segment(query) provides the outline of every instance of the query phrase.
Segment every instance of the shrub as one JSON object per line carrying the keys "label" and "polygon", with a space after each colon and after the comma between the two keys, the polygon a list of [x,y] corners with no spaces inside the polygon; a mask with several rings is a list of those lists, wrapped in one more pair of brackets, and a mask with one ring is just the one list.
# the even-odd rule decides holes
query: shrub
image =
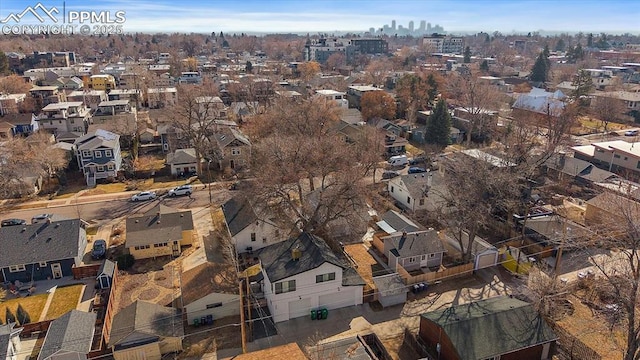
{"label": "shrub", "polygon": [[126,270],[132,267],[135,261],[135,258],[130,254],[124,254],[119,256],[118,256],[116,260],[117,262],[118,268],[122,270]]}

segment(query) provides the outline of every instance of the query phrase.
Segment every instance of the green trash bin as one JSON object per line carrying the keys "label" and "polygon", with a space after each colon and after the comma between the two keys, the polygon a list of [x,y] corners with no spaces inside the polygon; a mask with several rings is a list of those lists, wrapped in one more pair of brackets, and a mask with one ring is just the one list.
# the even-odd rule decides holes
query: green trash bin
{"label": "green trash bin", "polygon": [[320,311],[322,311],[322,319],[327,319],[328,315],[328,309],[324,308]]}
{"label": "green trash bin", "polygon": [[316,320],[317,314],[316,310],[311,310],[311,320]]}
{"label": "green trash bin", "polygon": [[197,327],[200,325],[200,322],[198,318],[195,318],[193,322],[193,324],[196,328]]}

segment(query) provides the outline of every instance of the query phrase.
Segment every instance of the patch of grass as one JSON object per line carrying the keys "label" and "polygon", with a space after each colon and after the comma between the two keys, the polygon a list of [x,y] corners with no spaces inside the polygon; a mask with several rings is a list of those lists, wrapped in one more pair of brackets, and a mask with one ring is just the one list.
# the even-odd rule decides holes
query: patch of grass
{"label": "patch of grass", "polygon": [[49,294],[41,294],[21,298],[11,299],[4,302],[0,303],[0,319],[2,323],[6,323],[6,310],[8,307],[12,314],[17,317],[17,309],[20,304],[29,316],[31,322],[38,322],[47,300]]}
{"label": "patch of grass", "polygon": [[74,286],[69,286],[57,288],[54,294],[49,308],[46,315],[46,319],[55,319],[76,308],[81,296],[84,285],[72,285]]}
{"label": "patch of grass", "polygon": [[415,146],[411,144],[407,144],[405,147],[407,152],[413,156],[416,156],[422,153],[424,151]]}
{"label": "patch of grass", "polygon": [[127,183],[110,183],[108,184],[99,184],[94,188],[87,191],[80,196],[106,194],[122,192],[126,192]]}
{"label": "patch of grass", "polygon": [[97,234],[99,226],[91,226],[86,229],[86,234],[89,235],[93,236]]}

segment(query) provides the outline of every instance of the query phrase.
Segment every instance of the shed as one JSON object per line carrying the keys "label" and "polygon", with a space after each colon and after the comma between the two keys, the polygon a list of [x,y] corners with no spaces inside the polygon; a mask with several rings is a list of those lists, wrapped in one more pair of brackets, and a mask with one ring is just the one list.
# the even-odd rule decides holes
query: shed
{"label": "shed", "polygon": [[98,285],[100,289],[106,289],[111,287],[113,276],[117,268],[117,264],[107,259],[103,263],[98,272],[98,275],[96,279]]}
{"label": "shed", "polygon": [[404,304],[406,301],[408,289],[403,282],[399,274],[394,273],[392,274],[375,277],[374,276],[373,281],[377,288],[378,300],[383,307],[384,308],[399,304]]}

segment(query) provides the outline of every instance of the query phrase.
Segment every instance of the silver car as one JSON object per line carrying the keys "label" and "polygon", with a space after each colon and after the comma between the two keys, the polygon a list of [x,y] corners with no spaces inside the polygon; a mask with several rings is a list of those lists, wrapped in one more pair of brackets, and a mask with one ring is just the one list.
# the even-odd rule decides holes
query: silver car
{"label": "silver car", "polygon": [[141,192],[132,196],[130,200],[134,202],[141,201],[146,201],[156,199],[157,196],[155,192],[147,191],[143,192]]}
{"label": "silver car", "polygon": [[170,197],[181,196],[187,196],[191,195],[193,191],[193,187],[190,185],[183,185],[172,189],[168,192],[168,196]]}

